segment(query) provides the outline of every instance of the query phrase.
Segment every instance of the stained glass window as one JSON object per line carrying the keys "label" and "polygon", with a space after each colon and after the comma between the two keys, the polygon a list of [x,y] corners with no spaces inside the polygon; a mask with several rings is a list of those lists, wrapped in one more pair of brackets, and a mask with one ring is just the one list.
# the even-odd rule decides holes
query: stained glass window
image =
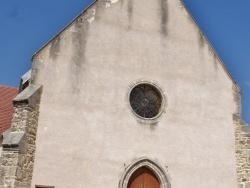
{"label": "stained glass window", "polygon": [[130,94],[130,102],[131,106],[135,113],[141,117],[146,118],[152,118],[156,117],[159,113],[161,108],[162,98],[160,93],[157,88],[149,84],[140,84],[135,87],[132,90]]}

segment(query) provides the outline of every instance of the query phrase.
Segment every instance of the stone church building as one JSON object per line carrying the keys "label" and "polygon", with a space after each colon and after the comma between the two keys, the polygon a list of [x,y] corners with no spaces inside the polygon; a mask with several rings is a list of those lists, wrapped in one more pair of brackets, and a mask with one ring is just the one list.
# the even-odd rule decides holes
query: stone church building
{"label": "stone church building", "polygon": [[3,143],[0,188],[146,188],[249,188],[250,138],[249,129],[241,119],[241,109],[240,105],[241,91],[236,83],[182,2],[178,0],[97,0],[33,56],[30,83],[13,101],[15,112],[12,120],[11,131]]}

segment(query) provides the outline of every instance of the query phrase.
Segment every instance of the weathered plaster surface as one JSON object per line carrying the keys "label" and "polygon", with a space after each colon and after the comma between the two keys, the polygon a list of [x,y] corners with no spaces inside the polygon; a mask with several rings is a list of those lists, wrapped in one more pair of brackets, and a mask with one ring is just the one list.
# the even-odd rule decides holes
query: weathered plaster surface
{"label": "weathered plaster surface", "polygon": [[[233,82],[222,66],[210,47],[179,1],[173,0],[127,0],[111,1],[102,0],[98,1],[33,58],[32,83],[43,85],[43,94],[41,100],[35,159],[32,186],[39,184],[51,185],[62,188],[84,188],[102,187],[117,188],[126,166],[130,165],[132,161],[142,157],[146,157],[156,160],[169,173],[171,186],[177,188],[235,188],[237,184],[235,148],[235,130],[232,114],[236,113],[237,107],[232,88]],[[155,81],[165,94],[167,99],[166,111],[157,123],[141,124],[128,106],[127,94],[132,82],[140,79],[151,80]]]}

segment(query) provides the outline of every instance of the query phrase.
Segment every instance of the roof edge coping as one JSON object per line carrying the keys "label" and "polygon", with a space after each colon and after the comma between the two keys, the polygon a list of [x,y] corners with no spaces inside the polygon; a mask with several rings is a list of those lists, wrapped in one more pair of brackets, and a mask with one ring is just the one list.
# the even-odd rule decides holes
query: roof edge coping
{"label": "roof edge coping", "polygon": [[[223,62],[219,55],[216,51],[212,45],[209,41],[207,37],[202,30],[200,26],[195,19],[188,8],[187,7],[183,0],[180,0],[181,3],[188,13],[198,28],[201,33],[204,37],[207,43],[212,50],[213,52],[216,56],[223,68],[226,72],[229,77],[237,87],[236,87],[238,90],[241,95],[242,93],[242,91],[238,84]],[[60,31],[51,39],[36,52],[33,55],[31,59],[33,61],[34,58],[47,46],[65,30],[69,27],[83,14],[95,4],[98,0],[94,0],[94,2],[92,3],[86,8],[77,16],[67,25]]]}
{"label": "roof edge coping", "polygon": [[41,85],[37,85],[31,84],[30,86],[25,89],[20,93],[13,99],[13,105],[16,106],[20,104],[28,104],[30,107],[35,108],[36,106],[36,105],[40,99],[40,96],[42,91],[42,87]]}
{"label": "roof edge coping", "polygon": [[94,2],[93,2],[88,6],[78,15],[68,24],[53,37],[46,43],[37,51],[33,54],[31,60],[33,61],[34,58],[38,55],[39,55],[40,52],[53,41],[63,32],[69,27],[80,17],[89,9],[99,0],[94,0]]}
{"label": "roof edge coping", "polygon": [[233,82],[238,90],[241,95],[242,93],[242,91],[238,84],[226,66],[223,62],[221,58],[210,42],[207,37],[204,33],[200,26],[191,13],[191,12],[186,5],[183,0],[180,0],[181,3],[188,13],[198,28],[201,33],[204,37],[207,43],[212,50],[214,54],[215,54],[223,68],[226,72],[229,77]]}

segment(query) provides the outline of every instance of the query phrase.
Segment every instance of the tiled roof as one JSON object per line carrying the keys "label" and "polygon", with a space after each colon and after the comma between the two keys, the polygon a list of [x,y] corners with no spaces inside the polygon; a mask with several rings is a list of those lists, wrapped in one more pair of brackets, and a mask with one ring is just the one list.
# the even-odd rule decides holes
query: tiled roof
{"label": "tiled roof", "polygon": [[1,134],[11,126],[11,122],[14,111],[14,109],[12,103],[12,99],[17,96],[18,92],[18,88],[11,87],[7,86],[0,85],[0,134]]}

